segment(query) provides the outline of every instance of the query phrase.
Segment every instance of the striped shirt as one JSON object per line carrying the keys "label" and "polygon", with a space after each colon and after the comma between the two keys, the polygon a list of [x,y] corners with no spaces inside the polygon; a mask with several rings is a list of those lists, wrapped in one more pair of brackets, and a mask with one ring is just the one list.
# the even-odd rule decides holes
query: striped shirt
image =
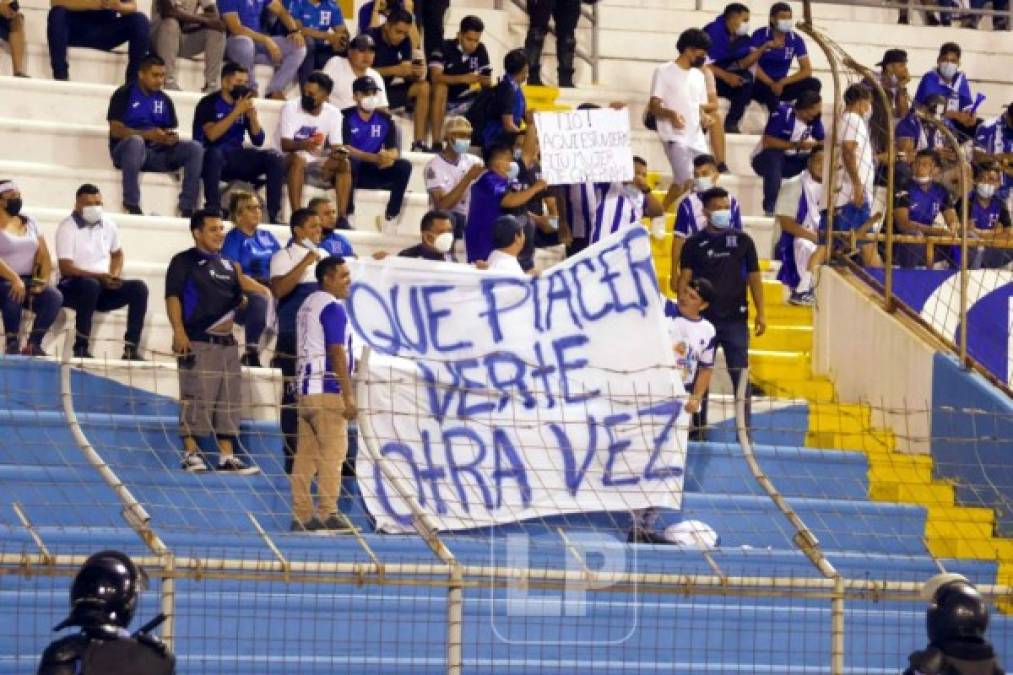
{"label": "striped shirt", "polygon": [[586,238],[590,245],[609,235],[633,224],[640,222],[643,217],[646,197],[633,186],[625,183],[585,183],[568,186],[564,194],[565,204],[572,235],[576,238]]}
{"label": "striped shirt", "polygon": [[[687,238],[701,231],[707,227],[707,219],[700,196],[696,193],[692,193],[681,201],[677,209],[673,235],[678,237]],[[733,196],[730,200],[731,220],[730,228],[741,231],[743,227],[740,208],[736,199]]]}
{"label": "striped shirt", "polygon": [[299,309],[296,321],[298,362],[297,366],[298,390],[300,396],[325,393],[342,394],[340,382],[328,355],[329,348],[338,345],[344,346],[347,354],[347,366],[350,374],[355,364],[347,315],[343,306],[333,295],[324,291],[316,291],[307,297]]}

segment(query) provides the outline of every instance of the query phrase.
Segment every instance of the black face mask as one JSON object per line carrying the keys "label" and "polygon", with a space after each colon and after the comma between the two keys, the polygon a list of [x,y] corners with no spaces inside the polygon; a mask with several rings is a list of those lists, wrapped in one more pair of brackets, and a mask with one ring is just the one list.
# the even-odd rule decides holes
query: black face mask
{"label": "black face mask", "polygon": [[317,107],[317,103],[315,99],[312,95],[306,94],[301,95],[301,105],[303,109],[307,112],[311,112]]}
{"label": "black face mask", "polygon": [[692,61],[691,66],[697,68],[701,68],[705,65],[706,61],[706,56],[700,56]]}
{"label": "black face mask", "polygon": [[238,100],[244,98],[251,91],[248,86],[244,85],[236,85],[230,90],[229,94],[234,100]]}
{"label": "black face mask", "polygon": [[23,203],[21,198],[13,198],[7,200],[5,207],[6,212],[11,216],[16,216],[20,213]]}

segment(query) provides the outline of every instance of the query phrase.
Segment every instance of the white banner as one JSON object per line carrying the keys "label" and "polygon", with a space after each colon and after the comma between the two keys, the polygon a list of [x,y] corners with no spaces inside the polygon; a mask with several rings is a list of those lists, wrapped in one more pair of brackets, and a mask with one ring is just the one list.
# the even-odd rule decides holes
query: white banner
{"label": "white banner", "polygon": [[685,392],[675,375],[647,233],[643,228],[631,228],[615,234],[534,279],[479,271],[467,266],[400,259],[353,261],[351,290],[346,305],[355,336],[371,348],[358,390],[360,443],[356,467],[361,494],[380,531],[399,532],[410,530],[412,508],[402,494],[428,515],[438,529],[465,529],[558,514],[631,510],[651,506],[680,507],[688,416],[681,410]]}
{"label": "white banner", "polygon": [[594,109],[576,111],[535,113],[535,122],[539,138],[542,174],[549,185],[576,184],[590,182],[626,182],[633,179],[634,174],[629,115],[628,110]]}

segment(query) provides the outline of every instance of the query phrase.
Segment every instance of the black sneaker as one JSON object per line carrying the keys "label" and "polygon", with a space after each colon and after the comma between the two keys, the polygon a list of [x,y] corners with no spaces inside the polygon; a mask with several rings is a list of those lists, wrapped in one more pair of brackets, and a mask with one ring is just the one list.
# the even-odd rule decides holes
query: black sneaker
{"label": "black sneaker", "polygon": [[411,152],[431,153],[434,151],[422,141],[415,141],[411,147]]}
{"label": "black sneaker", "polygon": [[337,512],[328,516],[323,521],[323,525],[325,530],[339,534],[352,534],[358,530],[342,512]]}
{"label": "black sneaker", "polygon": [[318,516],[313,516],[305,522],[300,521],[297,519],[293,519],[290,526],[290,530],[294,532],[315,532],[325,530],[325,524]]}
{"label": "black sneaker", "polygon": [[221,459],[217,466],[217,471],[225,473],[229,473],[237,475],[252,475],[260,473],[259,467],[252,465],[246,465],[242,460],[235,456],[229,456]]}
{"label": "black sneaker", "polygon": [[125,361],[144,362],[145,360],[140,356],[137,347],[128,344],[124,349],[121,359]]}
{"label": "black sneaker", "polygon": [[198,453],[185,454],[181,464],[181,468],[188,473],[202,473],[208,471],[208,467]]}
{"label": "black sneaker", "polygon": [[22,353],[17,341],[9,341],[6,343],[5,354],[10,355],[19,355]]}
{"label": "black sneaker", "polygon": [[240,360],[241,365],[245,367],[258,368],[262,367],[259,357],[259,353],[255,350],[247,350],[242,356]]}
{"label": "black sneaker", "polygon": [[124,203],[123,206],[124,212],[131,215],[144,215],[144,214],[139,205],[130,205]]}
{"label": "black sneaker", "polygon": [[37,357],[45,357],[49,355],[44,351],[40,345],[32,343],[29,343],[22,351],[21,353],[28,356]]}
{"label": "black sneaker", "polygon": [[720,162],[717,166],[719,173],[724,174],[730,174],[730,170],[725,162]]}
{"label": "black sneaker", "polygon": [[95,358],[88,349],[87,345],[80,346],[75,346],[73,349],[73,358],[84,358],[93,359]]}

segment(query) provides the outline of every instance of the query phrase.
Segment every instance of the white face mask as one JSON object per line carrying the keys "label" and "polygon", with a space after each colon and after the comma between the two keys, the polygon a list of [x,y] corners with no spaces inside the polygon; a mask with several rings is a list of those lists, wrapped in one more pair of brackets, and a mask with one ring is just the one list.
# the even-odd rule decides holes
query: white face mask
{"label": "white face mask", "polygon": [[776,22],[776,27],[779,32],[783,33],[787,33],[791,32],[793,27],[793,23],[792,19],[781,19]]}
{"label": "white face mask", "polygon": [[371,112],[375,110],[378,106],[378,99],[375,95],[371,95],[363,98],[360,103],[360,107],[367,112]]}
{"label": "white face mask", "polygon": [[746,36],[749,32],[749,25],[747,22],[743,22],[736,30],[735,33],[738,36]]}
{"label": "white face mask", "polygon": [[979,196],[984,199],[991,199],[994,195],[996,191],[996,186],[992,184],[982,183],[976,184],[976,191]]}
{"label": "white face mask", "polygon": [[82,217],[86,223],[93,225],[98,223],[101,221],[103,214],[103,209],[101,205],[90,205],[82,208]]}
{"label": "white face mask", "polygon": [[956,75],[959,67],[957,63],[951,62],[945,62],[939,65],[939,70],[942,75],[947,78],[951,78]]}
{"label": "white face mask", "polygon": [[511,181],[516,180],[519,174],[520,168],[518,163],[514,161],[511,161],[508,172],[507,178]]}
{"label": "white face mask", "polygon": [[701,193],[713,187],[714,187],[714,181],[708,176],[701,176],[694,179],[694,185],[697,193]]}
{"label": "white face mask", "polygon": [[432,243],[432,248],[443,254],[445,254],[451,250],[454,240],[454,236],[452,232],[445,232],[435,237]]}
{"label": "white face mask", "polygon": [[932,175],[928,176],[915,176],[914,178],[916,182],[923,185],[932,182]]}

